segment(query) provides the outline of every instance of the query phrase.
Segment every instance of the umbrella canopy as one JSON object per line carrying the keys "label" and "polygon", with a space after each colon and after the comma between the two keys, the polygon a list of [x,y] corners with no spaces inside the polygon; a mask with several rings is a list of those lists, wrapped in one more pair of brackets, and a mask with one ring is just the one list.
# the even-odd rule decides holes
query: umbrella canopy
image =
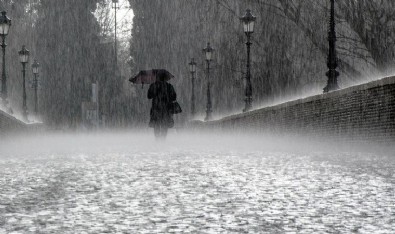
{"label": "umbrella canopy", "polygon": [[150,84],[155,83],[158,79],[158,77],[164,77],[164,80],[167,81],[174,77],[171,73],[164,69],[153,69],[151,70],[145,70],[141,71],[135,76],[130,78],[129,81],[136,84]]}

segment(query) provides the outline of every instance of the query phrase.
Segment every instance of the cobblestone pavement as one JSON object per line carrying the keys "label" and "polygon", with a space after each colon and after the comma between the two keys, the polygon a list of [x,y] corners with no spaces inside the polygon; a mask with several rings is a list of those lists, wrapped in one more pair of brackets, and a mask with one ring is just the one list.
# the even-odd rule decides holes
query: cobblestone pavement
{"label": "cobblestone pavement", "polygon": [[0,142],[0,233],[303,233],[395,233],[395,156],[392,151],[376,153],[356,150],[323,149],[304,146],[294,147],[280,140],[276,142],[264,139],[174,135],[166,142],[156,142],[148,135],[109,134],[97,135],[69,135],[10,137]]}

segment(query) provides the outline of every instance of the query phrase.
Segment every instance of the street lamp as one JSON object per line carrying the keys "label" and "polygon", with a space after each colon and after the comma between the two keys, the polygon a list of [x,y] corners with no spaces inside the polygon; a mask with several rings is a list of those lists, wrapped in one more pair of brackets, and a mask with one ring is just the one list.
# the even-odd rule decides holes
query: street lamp
{"label": "street lamp", "polygon": [[6,12],[4,11],[1,12],[0,21],[0,35],[2,38],[2,43],[1,45],[3,54],[2,73],[2,87],[1,92],[3,101],[5,106],[7,105],[7,86],[6,77],[5,58],[5,50],[6,46],[5,39],[8,34],[10,26],[11,26],[11,20],[6,16]]}
{"label": "street lamp", "polygon": [[254,31],[254,29],[256,18],[253,14],[252,16],[251,10],[247,9],[246,14],[242,17],[240,19],[243,23],[244,27],[244,31],[247,37],[247,43],[246,41],[247,49],[247,71],[246,76],[245,97],[245,107],[242,112],[246,112],[252,109],[252,88],[251,81],[250,60],[250,48],[252,43],[251,42],[251,35]]}
{"label": "street lamp", "polygon": [[335,20],[335,15],[334,0],[331,0],[330,20],[329,25],[328,41],[329,43],[329,51],[327,61],[327,66],[329,70],[326,73],[327,78],[328,76],[327,86],[323,89],[324,93],[325,93],[339,89],[337,79],[339,75],[339,73],[336,69],[338,65],[337,62],[336,47],[336,43]]}
{"label": "street lamp", "polygon": [[115,25],[114,28],[115,32],[114,35],[115,39],[114,44],[115,62],[115,69],[117,69],[117,53],[118,55],[117,48],[117,10],[119,9],[118,2],[119,4],[119,0],[112,0],[112,7],[114,10],[114,21]]}
{"label": "street lamp", "polygon": [[20,61],[22,65],[23,69],[22,68],[23,82],[23,116],[24,120],[27,120],[27,114],[26,95],[26,80],[25,82],[26,65],[29,61],[29,57],[30,53],[29,50],[26,49],[25,45],[23,45],[21,51],[19,51],[19,55]]}
{"label": "street lamp", "polygon": [[191,71],[192,85],[191,103],[191,114],[192,118],[194,117],[195,113],[195,80],[196,67],[196,63],[194,59],[195,58],[192,58],[190,64],[189,62],[190,73]]}
{"label": "street lamp", "polygon": [[207,99],[206,114],[205,121],[210,121],[212,118],[212,105],[211,100],[210,81],[210,63],[212,60],[212,55],[214,50],[210,45],[210,43],[207,43],[207,47],[203,49],[204,54],[205,53],[207,65]]}
{"label": "street lamp", "polygon": [[37,77],[39,73],[40,65],[37,61],[38,60],[34,60],[34,63],[32,65],[32,69],[34,76],[33,82],[34,96],[34,111],[37,116],[38,110],[38,97],[37,93],[38,87],[38,79]]}

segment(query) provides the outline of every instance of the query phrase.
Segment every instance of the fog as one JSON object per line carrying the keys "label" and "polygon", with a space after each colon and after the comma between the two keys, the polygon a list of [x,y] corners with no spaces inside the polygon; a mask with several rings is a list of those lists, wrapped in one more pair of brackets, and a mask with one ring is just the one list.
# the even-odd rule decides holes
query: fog
{"label": "fog", "polygon": [[[45,158],[57,155],[73,156],[84,155],[91,157],[98,155],[116,155],[135,156],[154,155],[159,153],[165,157],[175,154],[187,154],[191,152],[206,155],[215,152],[220,155],[235,154],[245,155],[250,153],[269,154],[278,152],[287,154],[304,155],[328,155],[328,159],[342,155],[367,155],[392,158],[395,148],[388,143],[369,143],[365,141],[360,143],[349,140],[345,141],[338,139],[299,134],[295,135],[275,134],[264,134],[260,133],[252,134],[244,132],[222,133],[218,132],[192,131],[178,129],[170,130],[166,140],[159,140],[155,139],[152,129],[131,129],[129,130],[107,130],[88,132],[45,132],[26,134],[13,134],[3,135],[0,144],[0,155],[2,160],[18,157],[22,157],[28,159]],[[347,160],[346,156],[343,160]]]}
{"label": "fog", "polygon": [[33,157],[42,154],[66,154],[90,153],[94,154],[109,153],[120,153],[125,154],[157,152],[172,152],[193,150],[210,151],[209,150],[243,152],[293,152],[307,153],[322,152],[331,153],[335,154],[348,152],[353,153],[390,154],[394,148],[389,144],[361,143],[346,141],[313,137],[300,134],[296,135],[256,134],[250,134],[246,132],[222,133],[218,132],[214,133],[202,131],[174,130],[169,130],[169,137],[164,141],[159,141],[155,139],[152,129],[131,129],[129,130],[98,131],[86,132],[82,131],[78,132],[45,132],[26,134],[15,134],[2,135],[2,140],[0,143],[0,155],[11,157],[21,155]]}

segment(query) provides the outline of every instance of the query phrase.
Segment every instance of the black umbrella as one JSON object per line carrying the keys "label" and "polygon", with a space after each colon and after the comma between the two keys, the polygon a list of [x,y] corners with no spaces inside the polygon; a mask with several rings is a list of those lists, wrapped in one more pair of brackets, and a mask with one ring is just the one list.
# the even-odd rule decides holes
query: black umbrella
{"label": "black umbrella", "polygon": [[170,72],[164,69],[153,69],[151,70],[143,70],[139,72],[136,76],[130,78],[129,81],[135,84],[150,84],[155,83],[158,79],[158,77],[164,77],[164,80],[167,81],[174,77]]}

